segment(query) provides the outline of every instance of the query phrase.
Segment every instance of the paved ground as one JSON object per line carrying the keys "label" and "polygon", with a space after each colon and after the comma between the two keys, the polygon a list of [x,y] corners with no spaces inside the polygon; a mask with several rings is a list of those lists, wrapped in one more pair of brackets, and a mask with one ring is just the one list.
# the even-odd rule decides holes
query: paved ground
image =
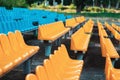
{"label": "paved ground", "polygon": [[[101,53],[99,41],[99,36],[98,38],[97,34],[95,34],[91,37],[91,41],[87,52],[84,57],[84,62],[85,62],[82,73],[80,77],[80,80],[105,80],[104,70],[105,60],[102,56],[101,58]],[[47,57],[44,56],[44,44],[43,44],[39,41],[35,39],[37,38],[32,37],[30,33],[29,35],[27,34],[25,38],[25,39],[27,42],[27,44],[34,45],[39,45],[41,48],[39,52],[34,56],[32,58],[31,63],[32,67],[32,71],[34,74],[34,70],[37,65],[41,65],[43,64],[43,60],[47,58]],[[25,78],[25,76],[22,71],[22,65],[19,66],[10,72],[0,79],[1,80],[24,80]],[[69,54],[71,58],[76,58],[73,56],[73,52],[71,51],[70,50],[70,40],[68,39],[66,40],[62,40],[62,43],[65,44],[68,50]],[[53,45],[52,52],[56,49],[57,49],[57,46],[55,45]],[[93,29],[95,30],[92,32],[97,33],[97,29]],[[119,67],[118,63],[117,65],[116,63],[116,67]]]}

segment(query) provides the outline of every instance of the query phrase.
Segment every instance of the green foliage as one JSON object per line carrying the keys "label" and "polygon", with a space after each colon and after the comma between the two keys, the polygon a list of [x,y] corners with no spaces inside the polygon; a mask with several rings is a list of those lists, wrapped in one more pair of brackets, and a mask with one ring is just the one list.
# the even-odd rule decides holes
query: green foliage
{"label": "green foliage", "polygon": [[73,4],[69,4],[71,5],[67,8],[72,9],[76,9],[76,6]]}
{"label": "green foliage", "polygon": [[98,7],[94,6],[96,7],[85,7],[83,11],[86,12],[91,12],[95,13],[100,12],[109,12],[113,13],[114,11],[114,9],[110,9]]}
{"label": "green foliage", "polygon": [[85,7],[83,10],[87,12],[101,12],[105,10],[99,7]]}
{"label": "green foliage", "polygon": [[64,9],[62,4],[60,4],[58,5],[58,9],[64,10],[62,9]]}
{"label": "green foliage", "polygon": [[27,7],[29,5],[26,4],[26,0],[0,0],[0,6],[4,6],[8,8],[15,7]]}
{"label": "green foliage", "polygon": [[34,4],[31,4],[32,9],[33,8],[37,7],[37,3],[32,3]]}
{"label": "green foliage", "polygon": [[45,6],[45,1],[43,1],[42,4],[38,5],[38,8],[43,8],[47,9],[48,7],[49,6]]}
{"label": "green foliage", "polygon": [[49,6],[45,6],[45,1],[42,2],[42,3],[38,5],[38,3],[34,2],[36,3],[31,4],[31,8],[38,8],[47,9],[48,7]]}

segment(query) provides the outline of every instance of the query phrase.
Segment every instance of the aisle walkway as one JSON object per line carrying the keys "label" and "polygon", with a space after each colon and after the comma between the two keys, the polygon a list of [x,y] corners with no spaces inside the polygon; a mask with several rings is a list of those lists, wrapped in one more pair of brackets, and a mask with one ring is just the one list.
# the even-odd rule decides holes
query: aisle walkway
{"label": "aisle walkway", "polygon": [[101,49],[99,39],[98,32],[97,28],[94,28],[93,33],[94,33],[92,37],[91,38],[89,47],[84,59],[85,64],[83,70],[82,74],[80,78],[80,80],[105,80],[104,69],[105,65],[104,67],[105,63],[105,57],[104,59],[101,55]]}

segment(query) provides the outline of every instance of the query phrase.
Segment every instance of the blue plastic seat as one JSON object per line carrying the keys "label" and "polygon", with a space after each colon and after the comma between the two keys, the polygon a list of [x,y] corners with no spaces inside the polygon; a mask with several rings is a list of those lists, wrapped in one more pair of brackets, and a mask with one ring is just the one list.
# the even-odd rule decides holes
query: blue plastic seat
{"label": "blue plastic seat", "polygon": [[64,14],[58,14],[58,18],[57,16],[58,21],[62,21],[65,22],[66,20],[66,18]]}
{"label": "blue plastic seat", "polygon": [[72,15],[66,15],[66,19],[68,19],[72,18]]}
{"label": "blue plastic seat", "polygon": [[9,30],[7,26],[7,23],[5,22],[1,22],[2,27],[4,35],[5,34],[7,34]]}

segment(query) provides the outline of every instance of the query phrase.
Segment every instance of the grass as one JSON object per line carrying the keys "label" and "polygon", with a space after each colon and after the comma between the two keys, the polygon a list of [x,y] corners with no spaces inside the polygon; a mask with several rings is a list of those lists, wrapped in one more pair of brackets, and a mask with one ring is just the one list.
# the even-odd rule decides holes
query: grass
{"label": "grass", "polygon": [[[80,13],[76,13],[76,11],[75,6],[71,4],[70,6],[64,6],[60,5],[54,6],[49,6],[43,7],[43,4],[38,6],[38,5],[34,4],[36,5],[31,7],[32,8],[36,9],[35,8],[44,10],[48,10],[54,12],[62,13],[66,15],[68,15],[79,16],[77,15],[88,17],[96,17],[109,18],[118,18],[116,19],[120,18],[120,10],[114,10],[114,12],[91,12],[83,11]],[[42,7],[41,8],[41,6],[42,6]],[[111,10],[111,9],[110,8],[110,10]],[[113,10],[113,9],[112,8],[112,10]]]}
{"label": "grass", "polygon": [[59,12],[57,13],[62,13],[68,15],[79,16],[77,15],[88,17],[99,17],[112,18],[120,18],[120,13],[92,13],[88,12],[80,13],[69,13],[63,12]]}

